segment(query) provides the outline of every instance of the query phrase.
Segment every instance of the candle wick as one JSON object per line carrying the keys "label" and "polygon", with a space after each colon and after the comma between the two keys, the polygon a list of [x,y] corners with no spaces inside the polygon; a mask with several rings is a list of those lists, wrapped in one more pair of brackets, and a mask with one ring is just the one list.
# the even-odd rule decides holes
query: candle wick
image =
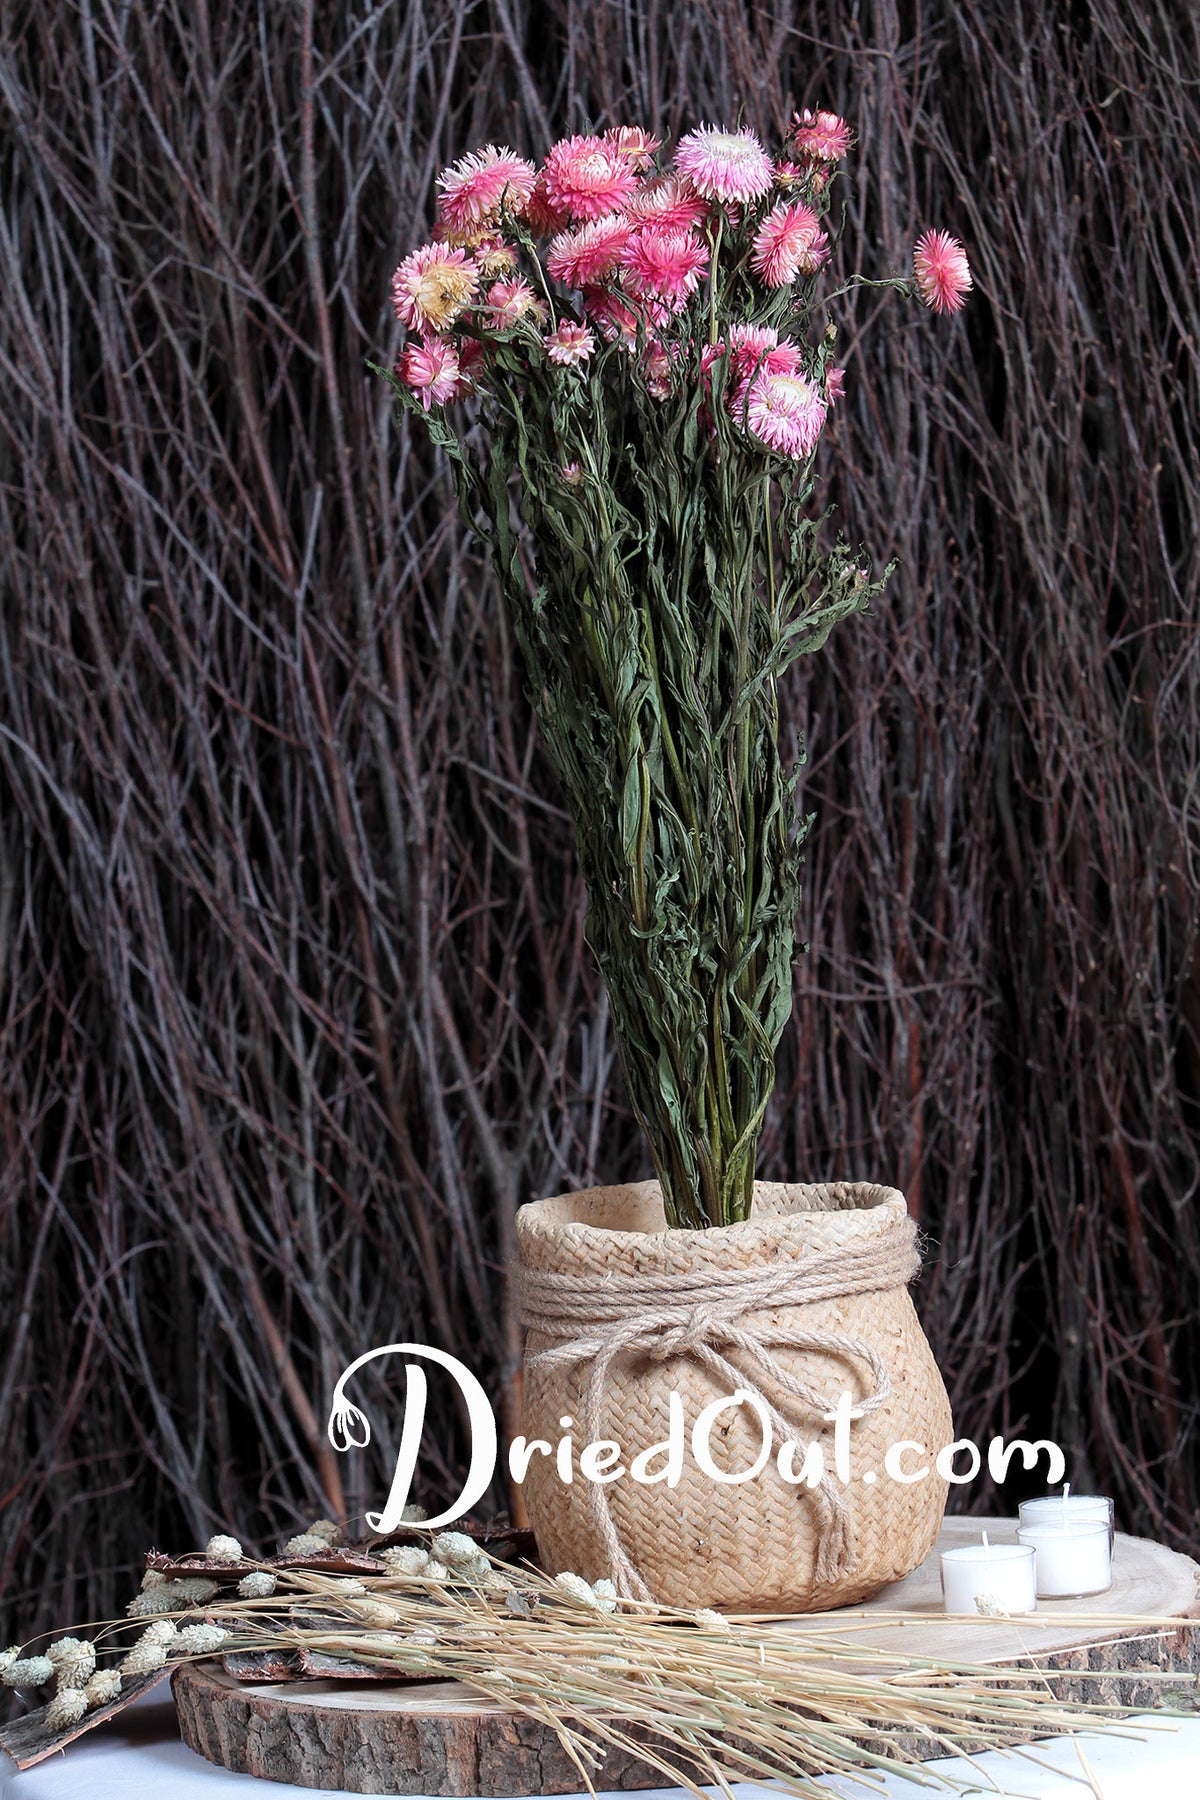
{"label": "candle wick", "polygon": [[985,1530],[982,1534],[982,1541],[984,1550],[990,1553],[990,1545],[988,1535]]}

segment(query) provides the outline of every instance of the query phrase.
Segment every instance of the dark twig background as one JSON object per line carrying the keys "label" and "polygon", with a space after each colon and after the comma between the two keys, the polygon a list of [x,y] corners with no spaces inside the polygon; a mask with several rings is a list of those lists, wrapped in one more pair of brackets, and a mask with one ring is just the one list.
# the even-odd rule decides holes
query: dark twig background
{"label": "dark twig background", "polygon": [[[1200,748],[1197,408],[1200,43],[1185,0],[773,4],[422,0],[353,4],[10,2],[0,11],[0,569],[0,1579],[10,1636],[111,1608],[147,1543],[185,1547],[228,1525],[261,1544],[318,1512],[379,1504],[399,1419],[377,1404],[378,1454],[339,1463],[321,1439],[331,1383],[354,1354],[391,1339],[441,1342],[509,1398],[516,1349],[501,1281],[515,1205],[535,1193],[647,1171],[621,1094],[605,1000],[581,946],[582,900],[567,823],[538,749],[493,584],[454,522],[446,473],[362,365],[397,345],[386,297],[391,267],[428,229],[438,167],[488,137],[537,154],[559,130],[633,120],[663,131],[736,113],[774,134],[797,104],[844,109],[861,139],[848,171],[841,268],[903,271],[918,228],[943,225],[968,243],[977,290],[955,323],[863,295],[840,304],[850,392],[826,446],[829,486],[850,535],[903,565],[873,617],[850,622],[788,689],[811,750],[803,801],[814,809],[796,1010],[760,1163],[763,1175],[894,1179],[932,1237],[920,1302],[966,1436],[1031,1428],[1068,1448],[1077,1484],[1115,1493],[1122,1524],[1197,1548],[1197,1413]],[[448,1392],[439,1397],[444,1468],[425,1462],[429,1498],[449,1491],[465,1445]]]}

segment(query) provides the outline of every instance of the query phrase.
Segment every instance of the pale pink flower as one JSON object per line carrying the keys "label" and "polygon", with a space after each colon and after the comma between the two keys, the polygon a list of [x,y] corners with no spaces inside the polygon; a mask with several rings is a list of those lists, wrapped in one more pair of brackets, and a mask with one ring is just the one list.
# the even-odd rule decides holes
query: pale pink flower
{"label": "pale pink flower", "polygon": [[845,396],[845,379],[846,371],[844,367],[829,365],[826,370],[824,380],[824,393],[827,404],[831,405]]}
{"label": "pale pink flower", "polygon": [[621,339],[629,348],[635,343],[640,317],[614,290],[601,288],[584,289],[582,300],[585,313],[609,343]]}
{"label": "pale pink flower", "polygon": [[580,365],[587,361],[595,350],[595,338],[593,333],[586,327],[563,321],[555,331],[542,338],[549,360],[560,366]]}
{"label": "pale pink flower", "polygon": [[826,403],[810,380],[798,371],[772,373],[764,371],[741,387],[735,408],[736,416],[745,423],[751,434],[772,449],[796,458],[809,454],[815,446],[826,417]]}
{"label": "pale pink flower", "polygon": [[487,292],[486,304],[492,325],[498,330],[508,330],[524,317],[538,324],[545,323],[548,317],[547,307],[523,278],[496,282]]}
{"label": "pale pink flower", "polygon": [[831,253],[831,247],[826,233],[822,230],[818,230],[807,248],[800,253],[797,263],[798,274],[810,276],[815,275],[828,259]]}
{"label": "pale pink flower", "polygon": [[435,337],[427,337],[415,343],[410,342],[401,353],[395,371],[405,385],[417,393],[425,410],[429,410],[432,404],[443,404],[458,397],[461,367],[455,347],[446,340]]}
{"label": "pale pink flower", "polygon": [[564,210],[552,204],[547,193],[544,175],[539,172],[525,214],[524,223],[534,235],[551,236],[564,230],[568,223],[568,216]]}
{"label": "pale pink flower", "polygon": [[699,196],[690,182],[675,173],[669,173],[644,182],[630,200],[625,210],[625,218],[638,225],[652,225],[664,230],[687,230],[702,222],[709,214],[709,203]]}
{"label": "pale pink flower", "polygon": [[620,209],[635,191],[637,181],[629,159],[611,143],[596,137],[574,136],[555,144],[545,158],[542,175],[546,197],[554,209],[574,220],[596,219]]}
{"label": "pale pink flower", "polygon": [[774,165],[774,177],[775,185],[783,190],[788,191],[808,179],[808,170],[790,159],[777,159]]}
{"label": "pale pink flower", "polygon": [[573,460],[560,466],[558,473],[561,480],[567,486],[576,487],[582,484],[583,475],[582,466],[578,460]]}
{"label": "pale pink flower", "polygon": [[731,368],[736,380],[744,382],[756,373],[790,373],[798,370],[802,364],[799,346],[789,339],[780,340],[774,328],[743,324],[731,327],[729,334],[729,348]]}
{"label": "pale pink flower", "polygon": [[917,288],[924,303],[938,313],[952,313],[960,309],[973,285],[964,248],[954,237],[943,231],[927,231],[918,239],[914,252],[914,271]]}
{"label": "pale pink flower", "polygon": [[631,226],[622,216],[613,215],[582,225],[553,239],[547,252],[546,266],[552,278],[571,288],[580,288],[598,285],[614,274],[631,236]]}
{"label": "pale pink flower", "polygon": [[648,390],[653,398],[666,401],[671,395],[673,369],[683,351],[680,345],[669,347],[656,338],[647,343],[642,366]]}
{"label": "pale pink flower", "polygon": [[648,227],[632,235],[621,258],[624,288],[634,299],[656,301],[678,312],[698,286],[701,275],[709,268],[710,254],[706,246],[689,232],[667,232],[655,227]]}
{"label": "pale pink flower", "polygon": [[621,126],[605,130],[604,140],[614,146],[622,155],[627,157],[635,171],[642,173],[651,166],[654,155],[661,146],[661,139],[652,136],[641,127],[633,126]]}
{"label": "pale pink flower", "polygon": [[468,233],[498,219],[502,206],[517,217],[524,212],[533,191],[536,173],[532,165],[515,155],[510,149],[489,144],[465,156],[442,172],[438,178],[440,193],[438,204],[439,217],[455,232]]}
{"label": "pale pink flower", "polygon": [[688,178],[701,196],[724,203],[749,201],[769,191],[773,181],[772,165],[757,137],[747,128],[732,133],[711,125],[691,131],[678,142],[674,162],[679,173]]}
{"label": "pale pink flower", "polygon": [[813,111],[806,109],[793,117],[792,142],[798,152],[818,162],[833,163],[842,159],[853,145],[853,134],[846,120],[832,111]]}
{"label": "pale pink flower", "polygon": [[518,265],[517,249],[498,234],[488,234],[474,246],[473,256],[480,280],[484,282],[491,282],[514,274]]}
{"label": "pale pink flower", "polygon": [[394,273],[392,287],[393,306],[397,317],[409,329],[440,332],[449,328],[476,296],[478,273],[474,263],[462,249],[451,249],[432,243],[420,248],[403,260]]}
{"label": "pale pink flower", "polygon": [[760,225],[753,240],[751,262],[756,274],[769,287],[787,287],[795,280],[814,241],[821,234],[817,215],[804,203],[784,203],[773,208]]}

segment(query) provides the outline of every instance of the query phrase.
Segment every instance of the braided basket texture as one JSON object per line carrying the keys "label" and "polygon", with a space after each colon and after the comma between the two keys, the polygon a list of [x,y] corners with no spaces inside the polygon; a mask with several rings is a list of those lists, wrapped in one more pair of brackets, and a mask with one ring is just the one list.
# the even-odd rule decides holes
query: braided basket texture
{"label": "braided basket texture", "polygon": [[[828,1516],[820,1493],[783,1481],[773,1456],[755,1479],[738,1485],[718,1483],[698,1467],[691,1453],[691,1427],[704,1406],[728,1394],[692,1356],[626,1356],[612,1363],[604,1389],[603,1436],[620,1444],[625,1474],[605,1485],[605,1499],[621,1545],[655,1599],[670,1607],[805,1612],[853,1604],[915,1569],[935,1545],[948,1487],[932,1467],[933,1456],[954,1437],[947,1394],[905,1286],[901,1284],[746,1315],[748,1328],[838,1335],[871,1347],[886,1363],[891,1391],[880,1407],[850,1426],[850,1482],[839,1486],[849,1545],[836,1579],[817,1581],[816,1566]],[[706,1271],[772,1268],[887,1233],[910,1232],[903,1197],[893,1189],[862,1183],[807,1185],[757,1183],[750,1221],[710,1230],[667,1230],[657,1181],[566,1194],[523,1206],[516,1217],[519,1253],[529,1280],[541,1273],[587,1277],[602,1292],[606,1275],[694,1277],[700,1299]],[[571,1570],[593,1581],[611,1571],[594,1512],[593,1484],[579,1476],[577,1435],[574,1480],[564,1483],[551,1456],[533,1455],[523,1488],[541,1559],[551,1573]],[[566,1419],[582,1420],[588,1367],[539,1367],[536,1356],[554,1341],[532,1329],[527,1337],[523,1403],[525,1437],[558,1445]],[[781,1364],[827,1396],[831,1412],[844,1391],[857,1401],[870,1391],[870,1378],[858,1356],[785,1347],[772,1351]],[[677,1486],[635,1484],[627,1470],[637,1453],[667,1438],[671,1390],[681,1397],[689,1442]],[[723,1409],[711,1435],[711,1455],[718,1468],[732,1472],[751,1468],[762,1444],[762,1428],[751,1406]],[[780,1402],[801,1443],[820,1442],[828,1471],[834,1468],[834,1426],[798,1415]],[[906,1485],[885,1473],[885,1453],[905,1439],[925,1447],[906,1451],[903,1468],[930,1467],[926,1477]]]}

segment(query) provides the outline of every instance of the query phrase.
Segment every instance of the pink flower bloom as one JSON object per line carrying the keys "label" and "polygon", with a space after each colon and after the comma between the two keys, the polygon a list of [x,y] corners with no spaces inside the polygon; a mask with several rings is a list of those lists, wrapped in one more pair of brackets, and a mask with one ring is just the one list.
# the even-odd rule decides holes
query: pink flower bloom
{"label": "pink flower bloom", "polygon": [[631,234],[631,227],[623,217],[614,215],[586,223],[572,231],[555,237],[549,247],[546,265],[552,278],[571,288],[580,288],[597,285],[614,275]]}
{"label": "pink flower bloom", "polygon": [[484,344],[478,339],[464,336],[458,344],[456,353],[458,357],[460,373],[459,392],[464,393],[475,391],[479,378],[486,370],[486,353]]}
{"label": "pink flower bloom", "polygon": [[797,267],[799,274],[811,276],[816,274],[828,259],[831,253],[831,247],[827,236],[823,230],[817,230],[811,243],[798,257]]}
{"label": "pink flower bloom", "polygon": [[804,182],[808,176],[808,171],[796,162],[786,159],[777,159],[774,165],[774,180],[776,186],[786,191]]}
{"label": "pink flower bloom", "polygon": [[595,337],[588,328],[563,321],[556,331],[543,337],[543,341],[549,361],[561,366],[580,365],[587,361],[595,350]]}
{"label": "pink flower bloom", "polygon": [[476,296],[478,273],[475,265],[461,248],[449,249],[432,242],[420,248],[404,259],[394,273],[392,287],[393,306],[399,321],[412,330],[441,332],[449,328]]}
{"label": "pink flower bloom", "polygon": [[927,231],[918,239],[914,252],[914,272],[920,298],[937,313],[952,313],[959,310],[973,285],[964,248],[954,237],[944,231]]}
{"label": "pink flower bloom", "polygon": [[611,289],[590,288],[583,291],[583,306],[586,314],[609,343],[620,339],[630,348],[635,343],[640,315]]}
{"label": "pink flower bloom", "polygon": [[781,342],[774,328],[748,325],[733,326],[729,334],[730,368],[737,381],[744,382],[757,373],[791,373],[800,369],[801,357],[798,345],[786,338]]}
{"label": "pink flower bloom", "polygon": [[734,409],[737,417],[744,420],[751,434],[772,449],[796,458],[809,454],[815,446],[826,417],[826,404],[811,381],[797,371],[772,373],[764,371],[740,389]]}
{"label": "pink flower bloom", "polygon": [[546,157],[542,172],[546,196],[552,208],[574,220],[597,219],[620,209],[635,191],[637,183],[629,158],[609,142],[596,137],[574,136],[555,144]]}
{"label": "pink flower bloom", "polygon": [[564,230],[568,223],[567,213],[551,203],[547,193],[544,175],[539,172],[525,214],[525,222],[531,232],[541,236],[551,236]]}
{"label": "pink flower bloom", "polygon": [[792,141],[797,151],[817,162],[833,163],[842,159],[853,145],[853,135],[847,121],[835,113],[828,111],[813,112],[807,109],[802,113],[794,114]]}
{"label": "pink flower bloom", "polygon": [[577,459],[560,466],[558,473],[564,484],[573,487],[581,486],[583,476],[582,466]]}
{"label": "pink flower bloom", "polygon": [[425,410],[429,411],[432,403],[442,404],[459,397],[461,366],[455,347],[445,340],[428,336],[418,343],[409,343],[402,352],[396,366],[396,372],[405,385],[417,393]]}
{"label": "pink flower bloom", "polygon": [[492,234],[479,241],[474,250],[474,257],[481,281],[491,282],[514,274],[519,264],[516,247],[508,243],[498,234]]}
{"label": "pink flower bloom", "polygon": [[772,165],[757,137],[748,128],[732,133],[710,125],[692,131],[680,140],[675,153],[675,166],[680,174],[688,178],[701,196],[726,203],[752,200],[769,191],[773,181]]}
{"label": "pink flower bloom", "polygon": [[516,216],[524,212],[533,191],[535,172],[531,164],[519,158],[510,149],[489,144],[469,154],[442,172],[438,179],[440,194],[438,205],[439,217],[453,231],[461,233],[471,232],[495,220],[503,207]]}
{"label": "pink flower bloom", "polygon": [[667,232],[655,227],[647,227],[632,236],[621,258],[625,290],[635,299],[657,301],[674,311],[681,310],[709,265],[710,255],[706,246],[688,232]]}
{"label": "pink flower bloom", "polygon": [[664,230],[687,230],[702,222],[709,214],[709,204],[698,195],[690,182],[676,174],[668,174],[645,181],[627,204],[625,217],[637,226],[652,225]]}
{"label": "pink flower bloom", "polygon": [[801,270],[804,259],[820,233],[819,222],[815,213],[803,202],[777,205],[766,217],[754,236],[751,262],[756,274],[769,287],[789,287]]}
{"label": "pink flower bloom", "polygon": [[683,353],[681,345],[668,346],[655,338],[647,343],[643,366],[648,391],[654,399],[665,400],[671,396],[673,371]]}
{"label": "pink flower bloom", "polygon": [[827,404],[831,405],[845,396],[845,367],[830,365],[826,370],[824,381],[824,393]]}
{"label": "pink flower bloom", "polygon": [[486,302],[491,324],[498,330],[508,330],[524,317],[536,323],[544,323],[548,316],[546,306],[528,283],[520,279],[496,282],[487,292]]}
{"label": "pink flower bloom", "polygon": [[619,126],[605,131],[604,139],[630,160],[631,165],[639,174],[651,166],[654,155],[661,146],[661,140],[648,134],[643,128],[635,126]]}

